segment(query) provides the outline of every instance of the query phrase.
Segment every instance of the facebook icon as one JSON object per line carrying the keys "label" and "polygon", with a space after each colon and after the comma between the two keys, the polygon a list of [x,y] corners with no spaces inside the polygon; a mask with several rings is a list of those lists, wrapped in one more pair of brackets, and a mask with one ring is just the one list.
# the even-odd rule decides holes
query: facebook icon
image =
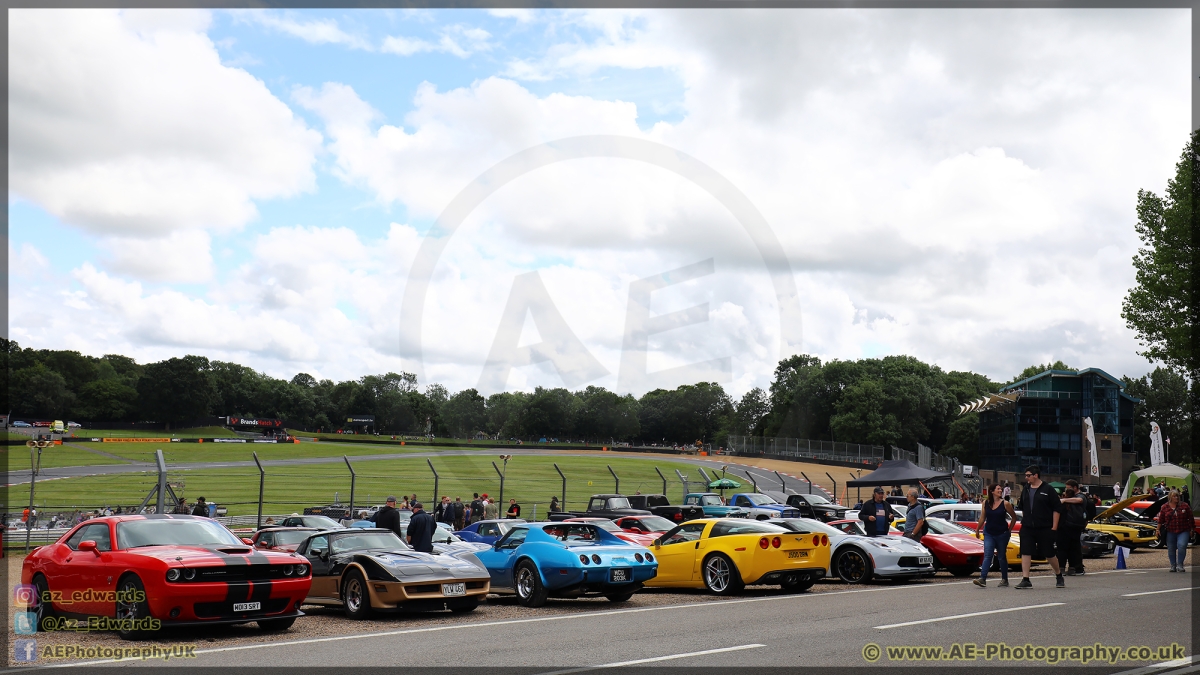
{"label": "facebook icon", "polygon": [[14,661],[21,662],[31,662],[36,661],[38,657],[37,648],[37,639],[17,639],[14,643]]}

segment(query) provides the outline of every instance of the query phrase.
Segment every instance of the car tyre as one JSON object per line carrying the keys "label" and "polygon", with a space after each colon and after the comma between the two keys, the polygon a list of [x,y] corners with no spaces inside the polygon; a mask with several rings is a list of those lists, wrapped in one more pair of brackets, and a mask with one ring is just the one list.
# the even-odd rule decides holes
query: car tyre
{"label": "car tyre", "polygon": [[702,564],[702,575],[705,586],[709,591],[717,595],[732,595],[738,593],[745,587],[737,568],[728,557],[720,553],[714,553],[705,558]]}
{"label": "car tyre", "polygon": [[36,631],[43,631],[43,622],[45,619],[57,616],[57,612],[54,608],[53,603],[44,600],[49,594],[48,582],[43,575],[39,574],[33,578],[33,585],[35,590],[36,596],[33,607],[36,617]]}
{"label": "car tyre", "polygon": [[264,632],[281,632],[290,628],[296,622],[296,617],[289,618],[269,619],[259,620],[256,622],[259,628]]}
{"label": "car tyre", "polygon": [[354,568],[346,576],[342,590],[342,597],[345,614],[348,618],[359,620],[369,618],[373,612],[370,602],[369,590],[361,572]]}
{"label": "car tyre", "polygon": [[834,561],[834,569],[839,578],[846,583],[855,584],[865,583],[871,580],[873,576],[873,567],[870,557],[860,549],[853,546],[838,553]]}
{"label": "car tyre", "polygon": [[627,592],[623,593],[614,593],[606,594],[606,598],[610,601],[616,603],[620,603],[628,601],[635,594],[632,592]]}
{"label": "car tyre", "polygon": [[514,587],[520,603],[524,606],[533,608],[544,605],[548,596],[548,592],[541,580],[539,572],[530,560],[522,560],[517,565],[514,571]]}
{"label": "car tyre", "polygon": [[118,622],[118,636],[124,640],[135,640],[146,639],[155,632],[122,627],[121,623],[127,620],[134,622],[141,622],[151,618],[148,603],[146,599],[144,585],[137,576],[130,574],[120,580],[117,586],[118,594],[118,601],[115,608],[115,616]]}

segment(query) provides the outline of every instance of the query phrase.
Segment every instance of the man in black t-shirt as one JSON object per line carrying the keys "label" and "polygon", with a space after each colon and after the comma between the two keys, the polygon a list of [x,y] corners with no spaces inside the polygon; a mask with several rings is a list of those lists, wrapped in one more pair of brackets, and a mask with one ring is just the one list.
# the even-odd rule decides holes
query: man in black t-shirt
{"label": "man in black t-shirt", "polygon": [[1058,494],[1049,484],[1042,481],[1040,475],[1040,467],[1034,465],[1027,468],[1025,472],[1027,483],[1021,495],[1018,508],[1022,510],[1022,529],[1020,533],[1020,549],[1022,565],[1022,580],[1014,587],[1020,589],[1033,588],[1028,577],[1033,557],[1047,559],[1056,576],[1056,587],[1064,588],[1065,584],[1055,549],[1055,541],[1058,535],[1061,502]]}
{"label": "man in black t-shirt", "polygon": [[515,498],[510,500],[510,505],[506,514],[506,517],[510,519],[515,519],[520,518],[521,508],[516,502]]}

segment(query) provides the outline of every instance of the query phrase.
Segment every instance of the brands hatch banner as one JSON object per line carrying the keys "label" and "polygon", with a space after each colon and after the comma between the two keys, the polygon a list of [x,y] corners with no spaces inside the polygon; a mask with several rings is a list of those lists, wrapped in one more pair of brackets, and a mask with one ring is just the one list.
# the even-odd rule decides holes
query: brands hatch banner
{"label": "brands hatch banner", "polygon": [[228,416],[226,420],[227,426],[250,426],[266,428],[283,428],[283,420],[279,419],[264,419],[246,418]]}

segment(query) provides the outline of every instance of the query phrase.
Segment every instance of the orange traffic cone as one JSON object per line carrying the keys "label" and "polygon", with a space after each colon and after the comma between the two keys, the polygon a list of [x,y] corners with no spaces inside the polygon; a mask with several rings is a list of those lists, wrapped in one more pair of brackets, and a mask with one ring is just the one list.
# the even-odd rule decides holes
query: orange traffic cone
{"label": "orange traffic cone", "polygon": [[1116,570],[1123,570],[1127,568],[1124,552],[1125,548],[1118,545],[1117,550]]}

